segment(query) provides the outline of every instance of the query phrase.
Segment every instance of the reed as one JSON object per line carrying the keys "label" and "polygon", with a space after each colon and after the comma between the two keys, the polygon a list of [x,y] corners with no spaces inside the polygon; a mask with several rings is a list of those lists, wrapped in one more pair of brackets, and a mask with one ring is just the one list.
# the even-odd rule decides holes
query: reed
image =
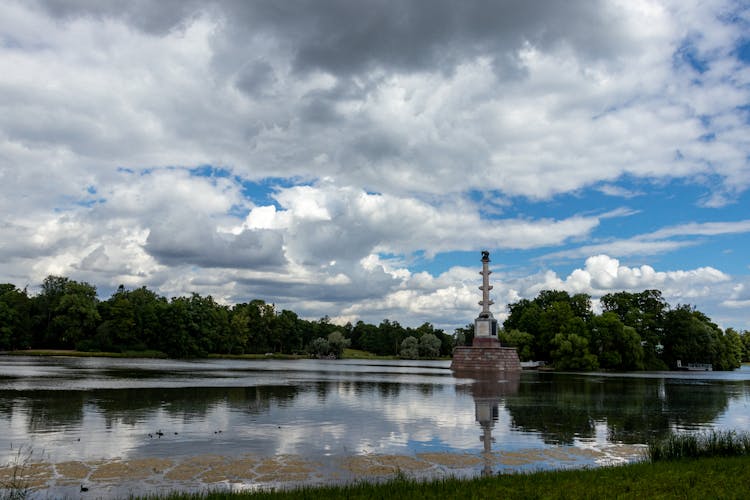
{"label": "reed", "polygon": [[750,434],[744,432],[712,430],[708,432],[698,433],[673,433],[661,440],[649,443],[647,455],[651,462],[709,457],[729,457],[750,456]]}
{"label": "reed", "polygon": [[29,480],[26,474],[33,457],[33,450],[23,446],[18,449],[12,461],[4,467],[0,473],[0,500],[24,500],[29,496],[30,492]]}

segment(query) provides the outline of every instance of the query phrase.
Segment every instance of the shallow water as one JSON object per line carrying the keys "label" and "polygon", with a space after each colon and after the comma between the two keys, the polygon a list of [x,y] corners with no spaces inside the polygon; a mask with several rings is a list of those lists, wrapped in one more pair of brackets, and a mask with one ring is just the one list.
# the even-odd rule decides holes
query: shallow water
{"label": "shallow water", "polygon": [[557,467],[585,466],[638,459],[646,442],[670,431],[720,429],[750,430],[750,367],[727,373],[562,374],[529,372],[482,381],[453,376],[447,361],[208,360],[194,361],[60,357],[45,358],[0,356],[0,464],[15,461],[33,452],[30,462],[38,463],[32,485],[39,496],[78,495],[84,482],[91,497],[107,497],[178,488],[191,489],[222,486],[235,489],[385,477],[399,471],[419,476],[462,475]]}

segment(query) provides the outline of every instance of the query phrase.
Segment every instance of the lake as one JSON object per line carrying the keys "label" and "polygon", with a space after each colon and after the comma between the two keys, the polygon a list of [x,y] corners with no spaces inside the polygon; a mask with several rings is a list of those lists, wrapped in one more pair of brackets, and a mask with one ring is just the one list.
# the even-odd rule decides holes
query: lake
{"label": "lake", "polygon": [[[714,429],[750,431],[750,366],[733,372],[671,372],[620,374],[526,372],[480,380],[452,374],[448,361],[274,360],[173,360],[0,356],[0,464],[21,464],[35,496],[110,498],[174,489],[195,490],[221,487],[235,490],[351,481],[357,479],[381,480],[399,472],[415,477],[468,476],[550,468],[581,467],[620,463],[641,459],[647,442],[673,431],[700,431]],[[8,477],[10,467],[0,468],[0,481]]]}

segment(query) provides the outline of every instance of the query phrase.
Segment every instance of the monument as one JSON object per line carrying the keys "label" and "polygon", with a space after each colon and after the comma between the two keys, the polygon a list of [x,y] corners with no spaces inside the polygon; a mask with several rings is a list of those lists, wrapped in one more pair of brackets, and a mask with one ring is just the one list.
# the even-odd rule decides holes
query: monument
{"label": "monument", "polygon": [[485,250],[482,254],[482,272],[482,286],[479,287],[482,292],[482,300],[478,304],[482,306],[482,310],[474,323],[474,338],[471,346],[459,346],[454,349],[451,367],[454,371],[463,372],[521,371],[521,365],[515,348],[503,347],[497,337],[497,321],[493,316],[489,307],[494,303],[490,298],[490,291],[493,287],[489,283],[489,276],[491,272],[489,268],[489,252]]}
{"label": "monument", "polygon": [[474,345],[494,345],[497,341],[497,321],[493,316],[490,310],[490,305],[495,304],[490,298],[489,292],[493,288],[489,283],[489,275],[493,272],[489,270],[489,264],[490,260],[488,251],[482,251],[482,270],[480,273],[482,276],[482,286],[479,287],[482,292],[482,300],[478,304],[483,307],[479,315],[475,320],[475,328]]}

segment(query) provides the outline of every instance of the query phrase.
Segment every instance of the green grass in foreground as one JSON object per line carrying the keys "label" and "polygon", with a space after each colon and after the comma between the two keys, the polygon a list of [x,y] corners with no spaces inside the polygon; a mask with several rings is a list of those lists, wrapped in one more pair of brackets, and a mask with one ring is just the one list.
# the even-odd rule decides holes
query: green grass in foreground
{"label": "green grass in foreground", "polygon": [[750,498],[750,457],[718,457],[655,463],[645,462],[627,465],[582,470],[546,471],[527,474],[515,474],[467,480],[447,479],[425,482],[400,478],[380,484],[362,483],[347,486],[305,487],[296,490],[238,493],[215,492],[204,494],[176,494],[147,497],[172,500],[265,499],[441,499],[592,499],[596,498],[641,499],[665,499]]}

